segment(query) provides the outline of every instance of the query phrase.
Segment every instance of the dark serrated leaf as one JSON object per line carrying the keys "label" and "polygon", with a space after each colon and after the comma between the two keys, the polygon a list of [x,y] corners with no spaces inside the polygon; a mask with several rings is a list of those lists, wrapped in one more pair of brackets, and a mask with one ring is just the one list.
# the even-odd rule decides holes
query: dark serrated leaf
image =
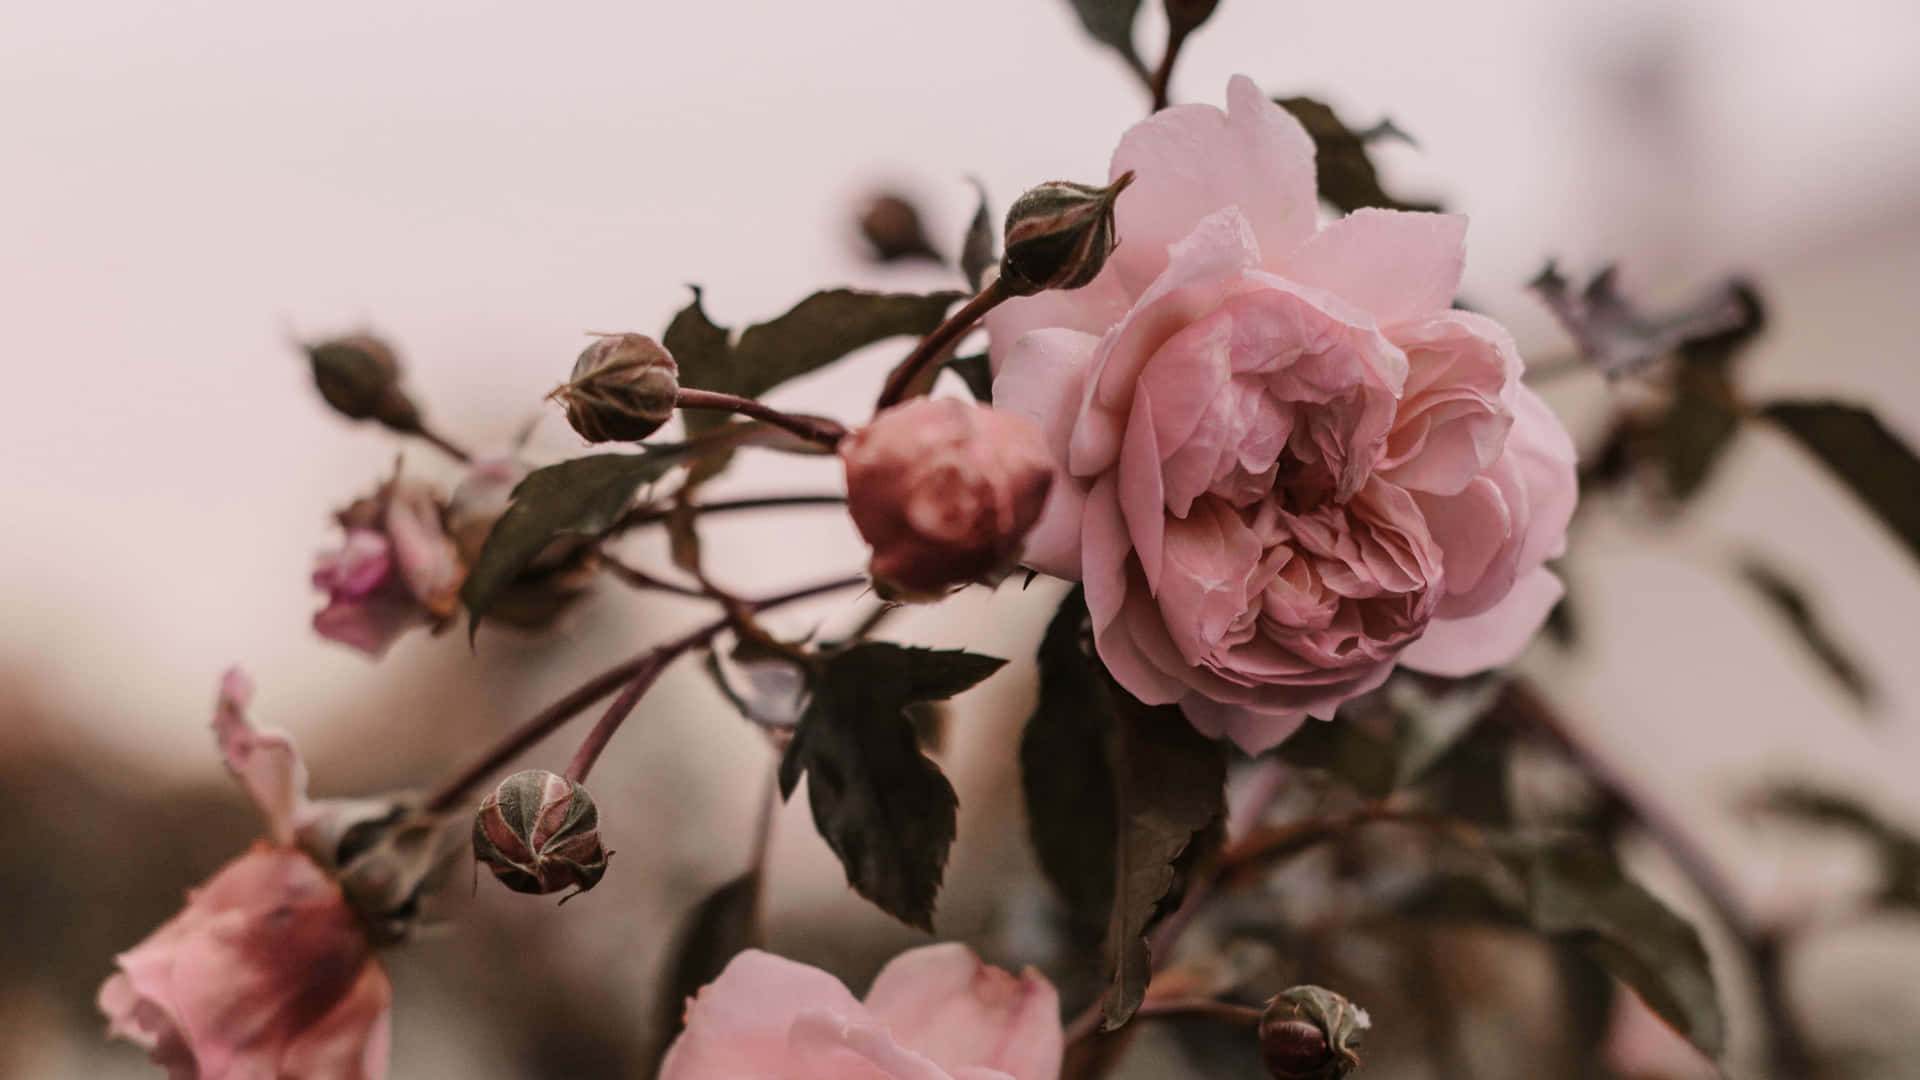
{"label": "dark serrated leaf", "polygon": [[964,238],[960,259],[960,267],[971,288],[977,293],[982,287],[985,273],[998,261],[994,224],[984,186],[973,180],[978,196],[978,205]]}
{"label": "dark serrated leaf", "polygon": [[609,528],[629,506],[640,486],[655,481],[686,458],[685,448],[663,446],[632,454],[612,453],[575,458],[531,472],[515,487],[509,507],[491,529],[462,586],[461,598],[470,615],[470,638],[498,596],[555,539],[567,536],[593,536]]}
{"label": "dark serrated leaf", "polygon": [[1367,131],[1357,132],[1349,128],[1328,105],[1312,98],[1300,96],[1275,100],[1303,125],[1315,144],[1318,190],[1323,199],[1346,214],[1367,207],[1414,211],[1438,211],[1439,204],[1403,201],[1387,193],[1381,186],[1376,169],[1368,155],[1367,144],[1371,139],[1389,136],[1406,137],[1386,121]]}
{"label": "dark serrated leaf", "polygon": [[956,357],[946,365],[961,377],[976,400],[991,405],[993,379],[988,354],[982,353],[961,357]]}
{"label": "dark serrated leaf", "polygon": [[1634,372],[1692,345],[1696,351],[1685,366],[1724,368],[1735,352],[1761,330],[1765,319],[1757,291],[1745,279],[1734,277],[1718,283],[1695,303],[1663,314],[1650,314],[1619,292],[1616,267],[1608,266],[1595,273],[1578,292],[1551,261],[1529,285],[1573,339],[1584,360],[1612,377]]}
{"label": "dark serrated leaf", "polygon": [[914,703],[944,699],[967,689],[1002,666],[1003,660],[959,651],[940,651],[864,641],[827,658],[815,682],[812,697],[779,769],[782,795],[790,798],[802,774],[808,776],[809,802],[818,830],[841,861],[852,888],[906,924],[928,931],[957,822],[957,798],[937,766],[921,753],[908,711]]}
{"label": "dark serrated leaf", "polygon": [[683,1028],[685,1002],[718,977],[729,961],[744,950],[763,944],[763,935],[758,914],[761,885],[758,872],[749,872],[727,882],[704,898],[690,913],[665,967],[665,978],[660,992],[657,1031],[668,1041]]}
{"label": "dark serrated leaf", "polygon": [[1134,43],[1134,25],[1142,0],[1069,0],[1087,33],[1097,41],[1118,53],[1131,69],[1144,80],[1149,76],[1149,71]]}
{"label": "dark serrated leaf", "polygon": [[1126,1023],[1140,1006],[1152,974],[1152,961],[1145,934],[1174,907],[1185,890],[1182,870],[1192,865],[1193,846],[1210,836],[1217,840],[1224,815],[1225,754],[1222,747],[1197,733],[1177,706],[1146,706],[1115,685],[1112,691],[1117,713],[1107,737],[1116,803],[1117,835],[1114,856],[1114,894],[1107,935],[1106,990],[1102,997],[1103,1030],[1112,1030]]}
{"label": "dark serrated leaf", "polygon": [[1535,931],[1575,946],[1635,991],[1650,1008],[1708,1055],[1717,1057],[1724,1047],[1725,1024],[1705,948],[1693,927],[1627,875],[1610,852],[1579,837],[1519,844],[1500,852],[1503,863],[1524,883],[1526,916]]}
{"label": "dark serrated leaf", "polygon": [[1850,795],[1805,785],[1785,785],[1768,792],[1760,802],[1761,809],[1823,827],[1855,833],[1868,844],[1881,864],[1882,877],[1877,900],[1882,906],[1920,910],[1920,833],[1888,820],[1884,815]]}
{"label": "dark serrated leaf", "polygon": [[1767,403],[1760,413],[1784,429],[1854,493],[1907,548],[1915,558],[1920,558],[1920,459],[1905,441],[1868,409],[1844,402],[1784,400]]}
{"label": "dark serrated leaf", "polygon": [[1875,698],[1874,686],[1863,670],[1840,645],[1799,584],[1777,568],[1752,555],[1741,558],[1738,569],[1741,579],[1753,587],[1827,673],[1861,706],[1870,706]]}
{"label": "dark serrated leaf", "polygon": [[1043,637],[1038,653],[1039,697],[1023,733],[1020,751],[1029,833],[1041,869],[1066,905],[1070,921],[1086,937],[1104,935],[1112,908],[1114,880],[1113,853],[1117,832],[1115,793],[1107,755],[1108,735],[1116,713],[1107,676],[1093,653],[1083,592],[1077,585],[1063,600]]}

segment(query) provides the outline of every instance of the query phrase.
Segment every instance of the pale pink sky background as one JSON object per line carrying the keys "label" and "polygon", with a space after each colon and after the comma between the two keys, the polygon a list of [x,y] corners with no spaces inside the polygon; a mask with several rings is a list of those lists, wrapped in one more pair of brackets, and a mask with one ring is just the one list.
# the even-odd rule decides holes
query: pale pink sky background
{"label": "pale pink sky background", "polygon": [[[430,415],[469,443],[499,443],[563,375],[587,330],[658,330],[697,281],[722,322],[769,315],[822,284],[938,284],[861,266],[845,233],[849,201],[883,177],[920,191],[943,239],[971,214],[970,173],[1004,202],[1038,180],[1100,177],[1117,134],[1144,111],[1139,91],[1110,57],[1082,41],[1064,0],[272,4],[219,2],[14,5],[0,12],[0,339],[9,386],[0,433],[0,660],[37,669],[64,699],[157,762],[206,772],[205,715],[218,671],[237,660],[254,669],[277,719],[319,745],[376,670],[309,635],[307,570],[332,508],[391,465],[392,442],[325,414],[285,339],[373,324],[399,342]],[[1467,292],[1544,355],[1565,345],[1520,288],[1549,254],[1576,268],[1625,256],[1631,282],[1673,300],[1727,267],[1756,269],[1774,300],[1777,332],[1752,358],[1752,385],[1869,397],[1896,427],[1919,439],[1920,137],[1920,8],[1908,0],[1356,3],[1226,0],[1183,61],[1176,98],[1217,102],[1230,73],[1247,72],[1276,93],[1315,92],[1362,125],[1387,112],[1421,144],[1387,152],[1401,189],[1440,196],[1471,215]],[[1705,811],[1769,766],[1845,769],[1920,814],[1909,778],[1920,757],[1920,666],[1913,663],[1920,574],[1899,547],[1778,439],[1751,436],[1677,539],[1606,530],[1584,552],[1595,653],[1565,676],[1590,720],[1676,799]],[[1717,551],[1748,543],[1805,572],[1887,694],[1882,724],[1863,727],[1754,602],[1711,567]],[[859,559],[848,530],[833,520],[782,518],[776,551],[733,551],[748,586],[839,570]],[[798,385],[784,401],[852,418],[845,380]],[[1622,104],[1620,80],[1664,63],[1671,76],[1654,104]],[[451,638],[403,642],[396,664],[463,648]],[[537,445],[557,457],[579,445],[551,416]],[[1584,383],[1555,395],[1577,420],[1593,397]],[[584,640],[575,668],[629,648]],[[780,475],[762,470],[738,487],[765,491]]]}

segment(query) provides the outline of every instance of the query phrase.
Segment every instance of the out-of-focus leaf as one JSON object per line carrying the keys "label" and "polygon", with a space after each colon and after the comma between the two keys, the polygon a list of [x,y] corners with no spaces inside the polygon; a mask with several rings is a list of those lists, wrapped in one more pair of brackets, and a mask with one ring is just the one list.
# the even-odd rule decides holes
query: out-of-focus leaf
{"label": "out-of-focus leaf", "polygon": [[720,886],[701,901],[690,914],[665,967],[666,979],[661,989],[658,1029],[668,1041],[683,1028],[685,1003],[701,988],[716,979],[731,959],[739,953],[762,944],[762,933],[758,913],[761,885],[758,871],[750,871]]}
{"label": "out-of-focus leaf", "polygon": [[978,207],[970,223],[963,242],[960,259],[960,266],[970,286],[977,292],[982,288],[985,274],[997,261],[994,224],[984,186],[976,180],[974,185],[978,194]]}
{"label": "out-of-focus leaf", "polygon": [[1724,1047],[1725,1025],[1705,948],[1693,927],[1626,874],[1610,852],[1582,838],[1569,838],[1517,844],[1501,852],[1502,861],[1524,884],[1526,917],[1535,931],[1577,947],[1636,992],[1653,1011],[1708,1055],[1717,1057]]}
{"label": "out-of-focus leaf", "polygon": [[609,528],[628,507],[639,487],[658,479],[686,458],[686,448],[661,446],[630,454],[613,453],[584,456],[532,471],[514,489],[510,505],[490,531],[462,586],[461,597],[470,615],[470,638],[498,596],[555,539],[567,536],[592,536]]}
{"label": "out-of-focus leaf", "polygon": [[[1697,303],[1659,316],[1647,313],[1619,292],[1615,267],[1609,265],[1596,273],[1577,292],[1551,260],[1530,285],[1573,339],[1584,360],[1611,376],[1630,374],[1691,344],[1717,342],[1729,353],[1760,330],[1763,318],[1757,293],[1746,280],[1732,277],[1716,285]],[[1710,359],[1703,356],[1694,358],[1696,364]]]}
{"label": "out-of-focus leaf", "polygon": [[1198,734],[1175,706],[1144,706],[1113,681],[1092,650],[1083,593],[1078,587],[1067,595],[1049,626],[1039,652],[1041,692],[1022,741],[1021,757],[1032,839],[1043,871],[1064,899],[1077,927],[1103,929],[1106,942],[1102,1007],[1108,1031],[1127,1022],[1142,1001],[1153,963],[1144,936],[1183,896],[1187,874],[1219,848],[1224,820],[1225,755],[1222,747]]}
{"label": "out-of-focus leaf", "polygon": [[1395,786],[1403,786],[1419,780],[1477,728],[1479,722],[1497,702],[1504,689],[1498,677],[1488,676],[1446,681],[1424,680],[1401,673],[1381,688],[1400,717],[1394,736]]}
{"label": "out-of-focus leaf", "polygon": [[1875,696],[1874,687],[1863,670],[1839,644],[1799,585],[1778,569],[1751,554],[1740,560],[1739,569],[1741,579],[1750,584],[1787,625],[1813,657],[1841,687],[1861,706],[1871,706]]}
{"label": "out-of-focus leaf", "polygon": [[1377,171],[1367,152],[1367,144],[1373,139],[1391,135],[1404,139],[1405,135],[1385,122],[1368,131],[1357,132],[1349,128],[1328,105],[1309,97],[1289,97],[1275,100],[1305,126],[1315,145],[1318,189],[1323,199],[1346,214],[1365,207],[1415,211],[1439,210],[1439,204],[1403,201],[1387,193],[1381,186]]}
{"label": "out-of-focus leaf", "polygon": [[1000,659],[958,651],[939,651],[864,641],[829,657],[816,680],[812,697],[779,769],[782,797],[791,797],[803,772],[809,777],[809,801],[818,830],[841,861],[852,888],[907,925],[931,931],[935,903],[956,826],[957,798],[937,766],[920,752],[908,709],[916,703],[948,698],[978,683],[1005,663]]}
{"label": "out-of-focus leaf", "polygon": [[1274,751],[1281,759],[1297,767],[1324,771],[1342,779],[1369,800],[1382,798],[1394,790],[1400,766],[1393,745],[1364,732],[1356,724],[1340,721],[1329,722],[1309,720]]}
{"label": "out-of-focus leaf", "polygon": [[1804,785],[1785,785],[1768,792],[1759,803],[1762,809],[1816,825],[1856,833],[1873,849],[1881,865],[1882,879],[1877,900],[1882,906],[1920,910],[1920,834],[1889,821],[1877,811],[1849,795]]}
{"label": "out-of-focus leaf", "polygon": [[1131,69],[1144,80],[1149,77],[1149,72],[1134,43],[1134,25],[1142,0],[1069,0],[1087,33],[1097,41],[1118,53]]}
{"label": "out-of-focus leaf", "polygon": [[885,192],[871,198],[859,215],[858,228],[875,262],[885,263],[915,259],[944,263],[944,258],[929,242],[918,207],[905,196],[896,192]]}
{"label": "out-of-focus leaf", "polygon": [[1841,402],[1784,400],[1767,403],[1760,412],[1787,432],[1849,488],[1914,555],[1920,559],[1920,457],[1873,413],[1859,406]]}
{"label": "out-of-focus leaf", "polygon": [[1112,690],[1118,712],[1107,739],[1117,810],[1118,835],[1114,851],[1115,884],[1112,910],[1108,924],[1107,989],[1102,998],[1103,1028],[1110,1031],[1129,1021],[1143,1000],[1153,967],[1145,935],[1184,896],[1184,872],[1192,868],[1196,848],[1209,840],[1217,846],[1224,817],[1225,754],[1221,746],[1196,733],[1177,706],[1146,706],[1115,685]]}
{"label": "out-of-focus leaf", "polygon": [[982,353],[961,357],[956,357],[946,365],[961,377],[974,397],[982,403],[991,404],[993,378],[987,354]]}
{"label": "out-of-focus leaf", "polygon": [[1220,0],[1164,0],[1164,8],[1169,24],[1170,34],[1183,37],[1202,26],[1216,11]]}
{"label": "out-of-focus leaf", "polygon": [[698,533],[698,507],[690,500],[683,499],[671,508],[663,523],[668,536],[671,561],[680,569],[697,577],[702,573],[701,543]]}
{"label": "out-of-focus leaf", "polygon": [[[706,316],[697,287],[691,302],[673,318],[661,340],[678,362],[682,386],[757,398],[785,382],[828,365],[858,349],[894,336],[921,336],[939,325],[948,307],[964,294],[953,292],[925,294],[871,292],[851,289],[834,289],[814,293],[777,318],[747,327],[735,340]],[[717,412],[684,412],[690,436],[724,424],[726,416]]]}

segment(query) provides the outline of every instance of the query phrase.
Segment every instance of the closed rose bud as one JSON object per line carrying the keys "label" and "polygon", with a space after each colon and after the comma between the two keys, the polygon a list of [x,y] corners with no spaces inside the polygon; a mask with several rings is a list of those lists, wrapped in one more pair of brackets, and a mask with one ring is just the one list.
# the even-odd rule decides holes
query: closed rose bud
{"label": "closed rose bud", "polygon": [[1258,1028],[1263,1062],[1273,1080],[1340,1080],[1360,1064],[1357,1049],[1371,1023],[1365,1011],[1343,997],[1317,986],[1300,986],[1287,989],[1269,1001]]}
{"label": "closed rose bud", "polygon": [[1024,540],[1042,512],[1053,477],[1051,458],[1039,429],[1023,417],[956,399],[920,398],[887,410],[840,442],[839,453],[846,468],[850,516],[873,551],[870,572],[882,597],[905,600],[935,598],[962,584],[991,578],[1014,567]]}
{"label": "closed rose bud", "polygon": [[393,350],[377,337],[355,334],[305,347],[316,386],[324,400],[339,413],[353,420],[375,420],[397,432],[410,433],[420,430],[420,415],[416,406],[399,387],[400,368]]}
{"label": "closed rose bud", "polygon": [[1002,286],[1018,297],[1052,289],[1076,289],[1091,283],[1104,266],[1116,243],[1114,216],[1116,198],[1134,179],[1129,171],[1104,188],[1067,182],[1050,182],[1029,190],[1011,205],[1006,220],[1001,275]]}
{"label": "closed rose bud", "polygon": [[564,403],[569,424],[588,442],[639,441],[651,435],[673,416],[679,388],[677,364],[665,348],[644,335],[630,333],[601,337],[586,348],[577,359],[570,381],[553,393]]}
{"label": "closed rose bud", "polygon": [[606,870],[609,854],[602,846],[597,831],[597,811],[585,788],[562,776],[541,770],[524,770],[505,779],[481,802],[473,828],[474,855],[507,887],[522,893],[547,894],[570,888],[582,893],[597,884]]}
{"label": "closed rose bud", "polygon": [[860,215],[858,224],[862,236],[869,246],[873,260],[884,263],[910,259],[921,259],[937,262],[944,261],[928,240],[918,209],[912,202],[897,193],[884,193],[874,197]]}

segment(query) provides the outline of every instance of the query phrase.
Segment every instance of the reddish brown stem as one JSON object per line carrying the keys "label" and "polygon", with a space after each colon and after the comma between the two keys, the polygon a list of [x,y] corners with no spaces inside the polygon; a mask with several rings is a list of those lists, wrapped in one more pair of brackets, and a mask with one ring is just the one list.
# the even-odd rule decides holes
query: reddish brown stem
{"label": "reddish brown stem", "polygon": [[1012,297],[1012,293],[1005,289],[1000,278],[995,279],[924,338],[908,356],[890,372],[875,408],[877,412],[899,403],[931,366],[989,311],[1000,303]]}
{"label": "reddish brown stem", "polygon": [[832,450],[846,434],[844,426],[826,418],[788,414],[756,400],[736,395],[681,387],[676,402],[678,408],[724,411],[761,421]]}

